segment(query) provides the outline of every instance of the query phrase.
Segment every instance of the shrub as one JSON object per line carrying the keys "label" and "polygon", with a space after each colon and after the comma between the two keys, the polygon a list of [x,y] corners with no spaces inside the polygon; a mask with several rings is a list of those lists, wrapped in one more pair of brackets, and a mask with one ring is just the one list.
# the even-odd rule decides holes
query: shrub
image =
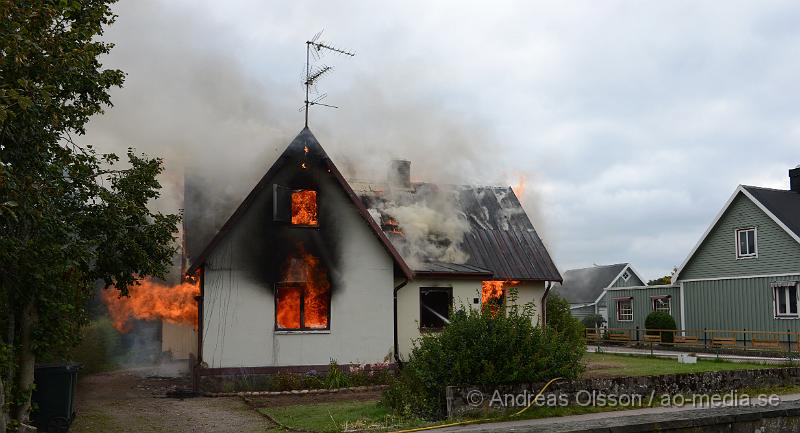
{"label": "shrub", "polygon": [[118,361],[121,351],[121,339],[119,334],[113,327],[110,320],[104,317],[93,321],[82,330],[82,338],[80,344],[69,351],[68,358],[83,365],[80,373],[87,374],[112,370],[119,366]]}
{"label": "shrub", "polygon": [[597,314],[590,314],[585,317],[581,320],[582,324],[587,328],[598,328],[603,326],[606,322],[605,318],[601,315]]}
{"label": "shrub", "polygon": [[471,385],[488,386],[542,382],[555,377],[576,378],[582,370],[580,360],[585,350],[580,325],[576,320],[558,322],[562,330],[544,329],[534,325],[532,308],[527,306],[521,309],[501,307],[500,311],[464,309],[451,313],[451,322],[440,333],[424,335],[416,342],[408,361],[383,396],[383,403],[400,415],[434,419],[443,418],[446,409],[445,386]]}
{"label": "shrub", "polygon": [[662,311],[654,311],[647,316],[645,322],[645,328],[648,329],[647,334],[650,335],[656,335],[661,334],[661,341],[667,343],[673,342],[674,332],[664,331],[650,331],[651,329],[662,330],[673,330],[677,329],[675,319],[669,314]]}

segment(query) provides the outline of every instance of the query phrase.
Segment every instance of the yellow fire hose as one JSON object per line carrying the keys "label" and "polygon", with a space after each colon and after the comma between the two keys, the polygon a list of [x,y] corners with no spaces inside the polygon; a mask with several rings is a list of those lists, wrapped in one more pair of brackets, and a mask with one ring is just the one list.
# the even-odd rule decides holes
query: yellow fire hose
{"label": "yellow fire hose", "polygon": [[[408,433],[431,430],[448,427],[472,424],[493,420],[490,418],[483,418],[485,419],[480,419],[457,422],[432,426],[409,429],[396,431],[391,433]],[[510,416],[512,418],[519,416],[529,409],[533,405],[552,383],[563,378],[558,377],[547,382],[531,401],[527,406]]]}

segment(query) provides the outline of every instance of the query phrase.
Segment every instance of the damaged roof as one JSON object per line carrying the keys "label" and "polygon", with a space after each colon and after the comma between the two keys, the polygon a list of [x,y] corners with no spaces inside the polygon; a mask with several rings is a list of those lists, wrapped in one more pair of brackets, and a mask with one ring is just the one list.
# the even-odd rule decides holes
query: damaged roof
{"label": "damaged roof", "polygon": [[[516,196],[510,187],[457,185],[440,185],[422,182],[411,183],[409,188],[393,188],[385,184],[351,181],[351,186],[400,254],[417,275],[481,275],[487,278],[520,280],[561,281],[561,277],[543,242]],[[431,217],[440,221],[427,221],[432,226],[438,226],[444,232],[454,232],[449,236],[433,233],[425,241],[434,247],[421,252],[419,246],[414,244],[413,233],[417,222],[409,213],[420,214],[432,210]]]}

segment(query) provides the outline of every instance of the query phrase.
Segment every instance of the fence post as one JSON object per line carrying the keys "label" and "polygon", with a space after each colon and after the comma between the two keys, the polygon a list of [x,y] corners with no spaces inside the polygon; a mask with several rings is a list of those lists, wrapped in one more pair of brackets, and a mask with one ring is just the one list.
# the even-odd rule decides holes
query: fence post
{"label": "fence post", "polygon": [[707,328],[704,328],[703,332],[703,336],[704,348],[707,348]]}
{"label": "fence post", "polygon": [[635,329],[636,329],[635,340],[638,344],[639,340],[639,326],[637,325]]}
{"label": "fence post", "polygon": [[746,328],[744,328],[743,331],[743,345],[746,349],[747,345],[747,339]]}

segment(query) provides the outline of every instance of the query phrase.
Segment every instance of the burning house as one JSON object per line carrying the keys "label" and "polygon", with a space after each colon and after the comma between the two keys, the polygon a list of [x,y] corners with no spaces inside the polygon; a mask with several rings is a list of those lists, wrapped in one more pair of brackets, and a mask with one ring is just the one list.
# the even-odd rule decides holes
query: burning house
{"label": "burning house", "polygon": [[[543,303],[551,283],[562,279],[538,234],[510,187],[474,187],[411,182],[409,161],[394,161],[385,182],[359,182],[346,180],[307,127],[291,143],[216,234],[191,259],[190,274],[199,273],[200,284],[198,307],[198,353],[201,375],[236,373],[246,370],[268,372],[287,367],[321,368],[334,358],[339,364],[372,363],[399,360],[409,355],[414,337],[446,326],[452,306],[476,307],[506,303],[534,303],[538,321],[544,317]],[[187,206],[187,222],[193,218]],[[187,227],[187,236],[192,237],[192,227]]]}

